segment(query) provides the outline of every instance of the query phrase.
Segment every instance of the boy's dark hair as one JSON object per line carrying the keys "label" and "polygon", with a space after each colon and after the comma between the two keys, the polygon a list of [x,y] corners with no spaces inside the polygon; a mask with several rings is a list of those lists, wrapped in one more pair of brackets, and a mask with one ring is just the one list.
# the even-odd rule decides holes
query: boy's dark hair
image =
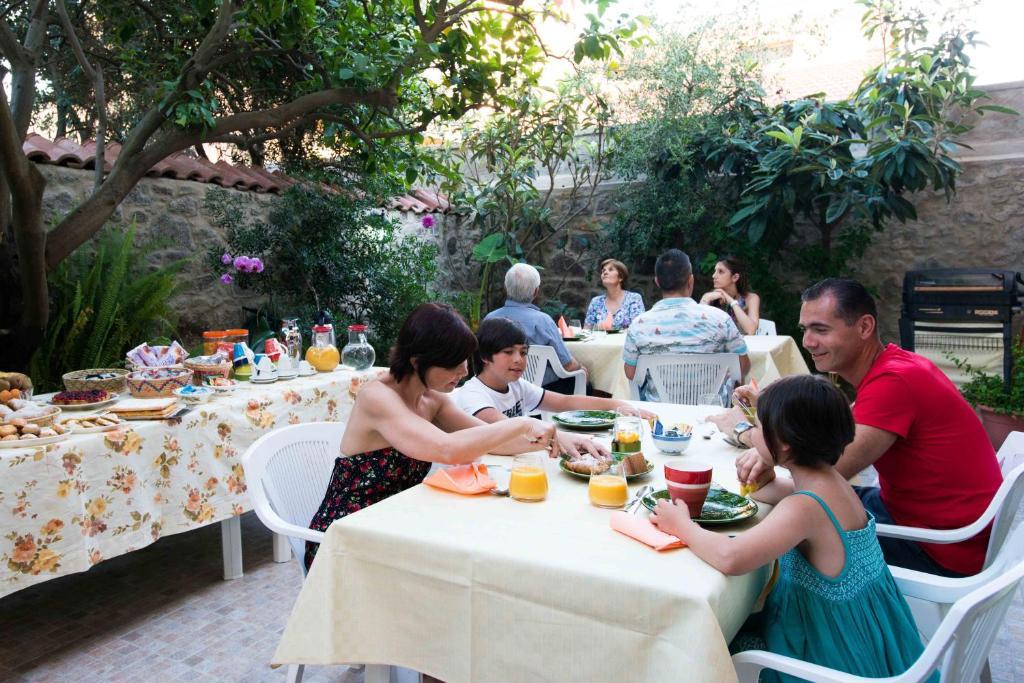
{"label": "boy's dark hair", "polygon": [[[459,314],[449,304],[425,303],[416,307],[407,317],[400,330],[395,345],[390,349],[389,367],[390,373],[398,382],[415,371],[424,384],[426,372],[432,367],[454,368],[469,358],[477,348],[476,338]],[[417,368],[412,363],[414,357],[417,361]]]}
{"label": "boy's dark hair", "polygon": [[692,265],[688,256],[679,249],[670,249],[658,257],[655,267],[655,274],[659,289],[665,292],[675,292],[683,289],[692,273]]}
{"label": "boy's dark hair", "polygon": [[835,464],[848,444],[854,440],[855,425],[849,403],[841,391],[821,376],[802,375],[783,378],[773,383],[760,394],[757,403],[757,415],[767,447],[777,462],[779,445],[785,443],[790,447],[792,462],[798,466],[815,467]]}
{"label": "boy's dark hair", "polygon": [[845,278],[827,278],[816,283],[807,288],[801,295],[801,302],[814,301],[824,296],[831,294],[836,302],[835,314],[848,325],[852,325],[860,318],[865,315],[871,315],[877,321],[878,317],[876,304],[873,298],[863,284],[856,280]]}
{"label": "boy's dark hair", "polygon": [[491,361],[494,354],[504,349],[517,345],[529,345],[523,328],[513,320],[502,317],[495,317],[482,320],[477,332],[478,349],[474,355],[474,371],[477,375],[483,371],[483,361]]}

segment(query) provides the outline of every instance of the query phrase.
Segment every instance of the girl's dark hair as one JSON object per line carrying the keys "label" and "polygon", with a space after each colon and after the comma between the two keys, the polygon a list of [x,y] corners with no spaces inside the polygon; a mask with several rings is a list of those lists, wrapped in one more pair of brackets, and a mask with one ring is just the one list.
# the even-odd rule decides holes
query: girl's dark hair
{"label": "girl's dark hair", "polygon": [[482,320],[477,332],[478,349],[474,356],[474,373],[479,374],[483,369],[483,361],[491,361],[494,354],[504,349],[517,345],[529,345],[523,328],[513,320],[501,317],[495,317]]}
{"label": "girl's dark hair", "polygon": [[[453,368],[467,360],[477,348],[476,338],[460,315],[449,304],[425,303],[416,307],[408,316],[399,331],[397,341],[390,351],[389,366],[390,373],[398,382],[414,372],[425,383],[426,372],[432,367]],[[412,363],[414,357],[417,361],[417,368]]]}
{"label": "girl's dark hair", "polygon": [[717,262],[722,264],[733,274],[739,275],[736,285],[737,291],[740,295],[745,296],[750,293],[750,287],[749,278],[746,265],[742,260],[734,256],[730,255],[722,258]]}
{"label": "girl's dark hair", "polygon": [[841,391],[821,376],[802,375],[787,377],[774,382],[762,392],[757,401],[757,415],[768,450],[777,462],[779,445],[785,443],[790,447],[792,462],[798,466],[815,467],[835,464],[848,444],[854,440],[855,426],[849,403]]}

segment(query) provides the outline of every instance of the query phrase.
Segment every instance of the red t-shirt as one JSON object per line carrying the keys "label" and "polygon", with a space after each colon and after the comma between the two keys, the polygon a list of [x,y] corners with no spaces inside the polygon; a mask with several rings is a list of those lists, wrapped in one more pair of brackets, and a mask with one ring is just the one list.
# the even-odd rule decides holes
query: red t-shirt
{"label": "red t-shirt", "polygon": [[[978,520],[1003,481],[993,448],[977,416],[950,380],[928,359],[890,344],[879,355],[859,385],[853,411],[856,423],[871,426],[896,434],[898,440],[874,463],[879,475],[882,502],[899,525],[948,530],[964,526]],[[956,544],[921,544],[926,553],[942,566],[959,573],[972,574],[981,571],[990,534],[987,529],[976,537]]]}

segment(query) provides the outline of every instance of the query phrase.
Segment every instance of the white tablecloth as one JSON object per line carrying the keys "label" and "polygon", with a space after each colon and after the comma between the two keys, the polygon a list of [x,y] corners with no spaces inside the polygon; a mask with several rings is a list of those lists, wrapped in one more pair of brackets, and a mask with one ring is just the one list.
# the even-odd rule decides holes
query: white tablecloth
{"label": "white tablecloth", "polygon": [[[589,505],[586,481],[560,472],[555,461],[548,461],[550,489],[547,501],[530,504],[490,495],[461,496],[420,485],[332,524],[294,607],[274,659],[275,663],[380,663],[404,666],[456,683],[467,681],[735,681],[727,645],[748,615],[767,578],[766,568],[741,577],[725,577],[684,548],[660,553],[609,528],[609,512]],[[644,452],[657,466],[649,477],[631,482],[631,494],[645,482],[664,487],[662,464],[673,458],[713,462],[716,482],[737,491],[733,461],[737,452],[716,437],[707,441],[697,435],[685,456],[667,456],[656,451],[646,435]],[[647,403],[665,419],[698,421],[712,409]],[[510,465],[508,457],[488,456],[486,462]]]}
{"label": "white tablecloth", "polygon": [[[611,335],[596,331],[589,341],[567,342],[568,351],[588,370],[590,381],[594,388],[608,392],[616,399],[630,399],[629,381],[624,374],[622,356],[625,332]],[[809,370],[794,340],[787,336],[758,336],[745,336],[751,365],[750,376],[755,378],[760,385],[765,385],[781,377],[794,374],[808,374]]]}
{"label": "white tablecloth", "polygon": [[[339,371],[265,385],[242,383],[234,393],[217,396],[176,420],[128,422],[120,431],[80,435],[47,446],[0,450],[0,597],[39,582],[85,570],[103,560],[147,546],[160,538],[228,519],[251,509],[240,458],[250,444],[273,428],[300,422],[345,420],[351,410],[350,371]],[[67,416],[86,413],[66,410]]]}

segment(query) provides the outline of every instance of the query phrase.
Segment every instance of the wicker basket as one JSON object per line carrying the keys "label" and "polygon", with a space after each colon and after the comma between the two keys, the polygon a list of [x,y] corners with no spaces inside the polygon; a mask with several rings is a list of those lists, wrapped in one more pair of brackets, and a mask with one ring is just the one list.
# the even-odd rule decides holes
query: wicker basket
{"label": "wicker basket", "polygon": [[229,359],[219,363],[204,363],[189,359],[184,360],[184,366],[193,372],[193,383],[197,386],[202,386],[207,378],[216,377],[228,378],[233,365]]}
{"label": "wicker basket", "polygon": [[[114,368],[102,368],[100,369],[90,369],[74,371],[64,374],[62,378],[66,390],[71,391],[105,390],[113,394],[127,392],[126,378],[129,374],[129,370]],[[107,373],[118,375],[116,377],[107,379],[87,379],[88,375]]]}
{"label": "wicker basket", "polygon": [[[187,369],[176,370],[176,374],[166,377],[154,377],[152,373],[144,369],[128,375],[127,380],[128,389],[132,396],[139,398],[155,398],[172,396],[174,390],[191,384],[193,372]],[[149,370],[172,371],[176,369],[162,368],[153,368]]]}
{"label": "wicker basket", "polygon": [[51,411],[38,417],[32,418],[24,418],[26,422],[33,423],[41,427],[51,426],[60,415],[62,411],[59,407],[53,406]]}

